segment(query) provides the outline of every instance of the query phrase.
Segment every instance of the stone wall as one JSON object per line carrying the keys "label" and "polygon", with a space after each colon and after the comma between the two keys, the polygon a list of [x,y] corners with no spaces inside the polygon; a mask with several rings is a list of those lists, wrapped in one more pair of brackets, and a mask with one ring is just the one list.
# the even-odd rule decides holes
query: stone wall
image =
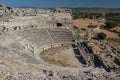
{"label": "stone wall", "polygon": [[69,27],[71,26],[71,22],[72,18],[70,13],[66,12],[62,13],[54,13],[49,9],[39,9],[23,8],[10,8],[12,9],[7,10],[9,9],[5,10],[0,10],[0,25],[1,29],[5,31],[20,30],[24,29],[39,28],[44,28],[59,27],[59,26],[56,25],[59,23],[62,25],[60,27]]}

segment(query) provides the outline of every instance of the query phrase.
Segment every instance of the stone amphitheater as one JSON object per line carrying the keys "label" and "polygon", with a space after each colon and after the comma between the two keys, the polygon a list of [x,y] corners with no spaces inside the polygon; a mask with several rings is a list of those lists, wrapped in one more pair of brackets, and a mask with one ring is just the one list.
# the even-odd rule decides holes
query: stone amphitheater
{"label": "stone amphitheater", "polygon": [[72,31],[70,27],[72,26],[71,21],[72,19],[71,14],[71,10],[69,9],[57,9],[53,10],[45,9],[41,9],[21,8],[13,8],[7,7],[2,8],[3,5],[1,5],[0,12],[0,80],[109,80],[115,77],[115,75],[111,73],[110,74],[103,69],[95,68],[91,66],[89,67],[85,67],[81,66],[81,68],[77,68],[63,67],[50,64],[47,63],[42,60],[39,56],[42,51],[49,48],[53,46],[58,46],[64,44],[73,44],[72,39],[73,41],[73,35]]}

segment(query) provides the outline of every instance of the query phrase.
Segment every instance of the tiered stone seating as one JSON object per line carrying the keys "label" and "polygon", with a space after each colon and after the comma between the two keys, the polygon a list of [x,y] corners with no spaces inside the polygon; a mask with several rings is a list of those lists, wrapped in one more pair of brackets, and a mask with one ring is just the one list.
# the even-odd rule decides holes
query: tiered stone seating
{"label": "tiered stone seating", "polygon": [[72,38],[72,33],[69,29],[63,28],[53,28],[55,29],[50,29],[48,30],[55,43],[69,43],[70,42],[71,44],[73,37]]}
{"label": "tiered stone seating", "polygon": [[29,30],[19,31],[19,35],[24,37],[25,38],[29,41],[38,46],[38,47],[49,44],[53,44],[52,38],[51,40],[49,33],[48,35],[48,33],[46,29],[31,29],[33,30]]}
{"label": "tiered stone seating", "polygon": [[[32,62],[34,62],[34,64],[36,60],[34,59],[36,58],[35,53],[36,53],[35,50],[38,49],[40,50],[40,47],[42,50],[44,46],[48,46],[52,44],[59,43],[63,44],[64,43],[68,43],[72,42],[72,33],[69,29],[63,28],[43,28],[39,29],[35,29],[21,30],[5,33],[7,34],[5,35],[1,35],[0,38],[0,48],[1,52],[0,54],[6,57],[6,58],[8,57],[16,61],[16,60],[20,62],[27,62],[27,61],[31,63]],[[14,54],[14,58],[13,56]]]}

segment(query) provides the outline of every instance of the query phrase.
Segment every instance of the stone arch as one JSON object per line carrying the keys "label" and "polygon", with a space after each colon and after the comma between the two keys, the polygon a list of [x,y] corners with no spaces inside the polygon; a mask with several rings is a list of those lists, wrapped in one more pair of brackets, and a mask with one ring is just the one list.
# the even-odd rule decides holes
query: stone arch
{"label": "stone arch", "polygon": [[58,22],[57,25],[57,27],[62,27],[63,25],[63,24]]}

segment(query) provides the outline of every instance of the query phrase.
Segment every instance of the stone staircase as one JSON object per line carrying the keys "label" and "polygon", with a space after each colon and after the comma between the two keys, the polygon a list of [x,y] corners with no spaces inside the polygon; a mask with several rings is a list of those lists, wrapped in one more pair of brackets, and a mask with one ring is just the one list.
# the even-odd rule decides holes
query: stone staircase
{"label": "stone staircase", "polygon": [[73,37],[72,33],[69,29],[63,28],[55,28],[53,29],[48,29],[49,32],[55,43],[72,43]]}

